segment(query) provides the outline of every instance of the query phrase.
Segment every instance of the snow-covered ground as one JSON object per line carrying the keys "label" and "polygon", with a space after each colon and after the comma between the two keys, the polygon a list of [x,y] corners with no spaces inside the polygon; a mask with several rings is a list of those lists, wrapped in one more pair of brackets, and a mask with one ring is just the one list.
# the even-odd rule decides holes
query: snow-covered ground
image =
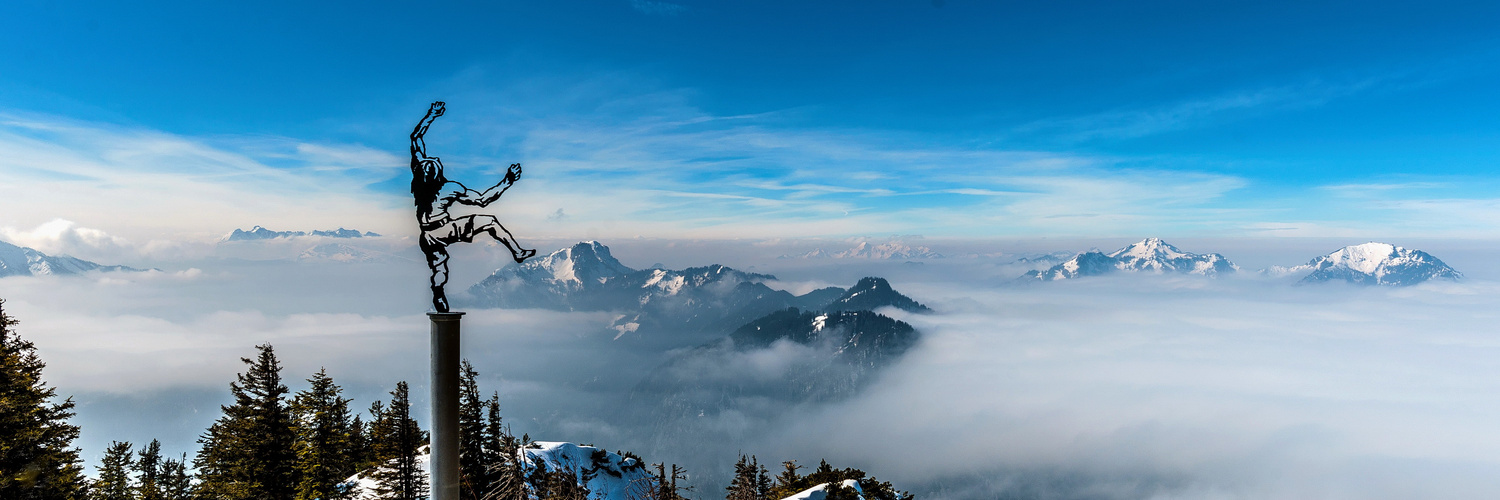
{"label": "snow-covered ground", "polygon": [[[824,483],[807,489],[787,497],[781,500],[824,500],[828,494],[828,488],[833,483]],[[850,488],[858,492],[859,500],[864,500],[863,491],[858,481],[851,479],[842,481],[841,486],[845,488]]]}
{"label": "snow-covered ground", "polygon": [[[651,478],[644,465],[634,458],[626,458],[600,448],[565,442],[536,442],[523,448],[523,462],[529,471],[565,471],[578,478],[580,485],[588,489],[590,500],[640,500],[646,497],[652,487]],[[351,476],[353,500],[377,500],[376,483],[372,473]],[[429,473],[430,456],[425,446],[418,458],[418,464],[424,476]]]}

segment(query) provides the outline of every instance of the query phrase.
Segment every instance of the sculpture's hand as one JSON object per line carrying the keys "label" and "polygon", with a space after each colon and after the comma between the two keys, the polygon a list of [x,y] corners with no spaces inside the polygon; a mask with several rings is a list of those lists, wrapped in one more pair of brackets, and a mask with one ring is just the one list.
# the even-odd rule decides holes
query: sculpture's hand
{"label": "sculpture's hand", "polygon": [[513,182],[519,179],[522,172],[521,164],[515,163],[516,164],[511,164],[509,168],[505,177],[507,181]]}
{"label": "sculpture's hand", "polygon": [[430,108],[430,112],[433,117],[439,117],[443,115],[445,111],[445,103],[441,101],[433,102]]}

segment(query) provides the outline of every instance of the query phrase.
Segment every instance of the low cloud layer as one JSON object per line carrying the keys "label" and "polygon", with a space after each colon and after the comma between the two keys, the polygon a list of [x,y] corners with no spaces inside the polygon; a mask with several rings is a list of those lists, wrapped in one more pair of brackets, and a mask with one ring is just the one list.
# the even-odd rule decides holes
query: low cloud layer
{"label": "low cloud layer", "polygon": [[[897,315],[923,332],[923,340],[858,396],[840,402],[725,413],[697,427],[732,431],[737,439],[649,457],[652,461],[751,452],[767,463],[786,459],[858,467],[931,498],[1047,497],[1052,498],[1481,498],[1500,493],[1500,436],[1491,430],[1500,412],[1500,344],[1491,334],[1500,295],[1494,266],[1459,266],[1471,279],[1406,288],[1354,288],[1342,285],[1299,286],[1251,275],[1214,280],[1191,277],[1128,275],[1025,286],[1006,285],[1011,255],[936,259],[918,267],[897,262],[776,260],[782,249],[743,244],[735,254],[705,243],[619,242],[611,246],[628,264],[645,268],[644,258],[726,264],[779,274],[788,288],[850,284],[857,275],[886,275],[897,289],[939,311],[933,315]],[[286,259],[269,261],[209,260],[201,272],[0,279],[0,294],[24,335],[40,346],[50,382],[79,401],[85,456],[95,461],[108,441],[162,439],[170,452],[194,452],[196,434],[216,417],[241,358],[263,341],[276,345],[294,391],[319,367],[326,367],[362,408],[404,379],[424,406],[426,319],[416,310],[424,304],[424,270],[410,262],[347,264]],[[590,442],[614,449],[644,449],[643,425],[622,414],[623,396],[666,355],[610,339],[609,314],[519,310],[473,310],[465,321],[465,354],[482,372],[481,390],[498,392],[512,425],[536,438]],[[1303,251],[1246,246],[1244,260],[1276,262]],[[1476,265],[1483,253],[1468,241],[1433,253]],[[769,352],[755,352],[724,367],[775,368]],[[698,472],[707,492],[717,463],[684,463]]]}

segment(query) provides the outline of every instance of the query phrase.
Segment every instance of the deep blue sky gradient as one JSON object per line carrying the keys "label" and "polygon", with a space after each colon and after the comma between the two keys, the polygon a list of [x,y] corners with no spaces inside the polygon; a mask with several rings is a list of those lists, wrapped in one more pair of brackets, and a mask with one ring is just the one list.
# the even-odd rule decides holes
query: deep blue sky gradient
{"label": "deep blue sky gradient", "polygon": [[[1249,190],[1230,190],[1216,204],[1275,206],[1278,198],[1305,198],[1312,187],[1347,184],[1399,184],[1441,190],[1437,198],[1488,199],[1500,168],[1500,4],[1489,2],[1033,2],[925,1],[831,2],[782,1],[662,2],[645,1],[447,2],[429,6],[406,2],[47,2],[15,0],[0,7],[0,109],[135,126],[195,137],[275,135],[317,141],[366,144],[403,154],[389,137],[434,97],[456,100],[490,91],[516,99],[487,108],[494,133],[454,147],[466,154],[504,156],[522,153],[526,123],[558,117],[604,125],[688,108],[712,117],[752,115],[757,128],[794,133],[848,133],[889,138],[890,148],[1046,152],[1108,159],[1112,168],[1220,174],[1249,180]],[[749,178],[774,177],[774,160],[742,162]]]}

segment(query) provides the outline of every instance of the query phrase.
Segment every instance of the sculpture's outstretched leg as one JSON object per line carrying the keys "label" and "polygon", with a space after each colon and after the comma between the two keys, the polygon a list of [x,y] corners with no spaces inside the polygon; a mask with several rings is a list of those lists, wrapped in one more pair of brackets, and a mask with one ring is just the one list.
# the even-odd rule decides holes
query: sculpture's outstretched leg
{"label": "sculpture's outstretched leg", "polygon": [[463,241],[472,241],[472,237],[481,234],[487,233],[494,239],[506,247],[512,254],[514,260],[518,263],[523,262],[536,254],[535,249],[524,249],[516,242],[514,237],[507,229],[502,226],[494,216],[485,215],[468,216],[469,222],[466,232],[469,237]]}

